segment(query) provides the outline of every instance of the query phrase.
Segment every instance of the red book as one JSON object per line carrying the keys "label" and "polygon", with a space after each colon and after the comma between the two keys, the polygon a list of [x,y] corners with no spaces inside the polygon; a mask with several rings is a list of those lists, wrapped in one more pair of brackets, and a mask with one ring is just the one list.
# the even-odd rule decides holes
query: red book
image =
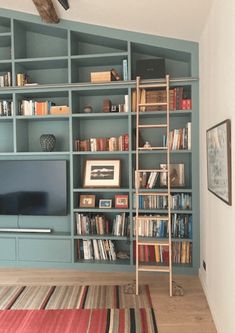
{"label": "red book", "polygon": [[155,258],[155,249],[153,245],[150,245],[149,248],[149,261],[152,263],[156,261]]}

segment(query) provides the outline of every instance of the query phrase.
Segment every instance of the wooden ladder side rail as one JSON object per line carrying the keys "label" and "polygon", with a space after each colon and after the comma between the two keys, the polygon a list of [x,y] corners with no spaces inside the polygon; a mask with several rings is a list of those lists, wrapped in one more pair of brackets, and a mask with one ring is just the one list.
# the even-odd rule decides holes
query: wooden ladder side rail
{"label": "wooden ladder side rail", "polygon": [[[141,128],[141,125],[139,125],[139,116],[140,108],[142,105],[140,102],[140,89],[144,89],[145,86],[142,84],[140,84],[140,77],[136,77],[136,97],[137,101],[136,106],[136,166],[135,179],[136,199],[135,197],[136,203],[136,220],[135,227],[137,232],[136,233],[136,293],[138,296],[139,290],[139,271],[144,269],[139,269],[139,239],[138,241],[139,236],[138,233],[140,220],[139,215],[139,170],[139,153],[140,149],[139,148],[139,128]],[[171,219],[170,196],[170,178],[169,174],[170,166],[170,144],[169,140],[170,134],[170,119],[169,112],[170,114],[169,106],[170,102],[169,87],[169,75],[166,75],[166,84],[162,85],[166,90],[166,103],[163,104],[167,107],[166,111],[166,115],[167,121],[166,120],[167,140],[167,145],[166,149],[167,157],[167,170],[168,174],[167,179],[168,179],[167,184],[168,208],[168,229],[169,255],[169,293],[172,297],[172,252],[171,229]],[[154,88],[154,85],[151,86]]]}
{"label": "wooden ladder side rail", "polygon": [[167,117],[167,168],[168,172],[167,177],[168,181],[167,182],[168,202],[168,231],[169,251],[169,293],[171,297],[172,295],[172,250],[171,229],[171,217],[170,196],[171,196],[170,189],[170,139],[170,90],[169,75],[166,75],[166,87],[167,107],[167,111],[166,109]]}
{"label": "wooden ladder side rail", "polygon": [[138,220],[139,214],[139,148],[139,117],[140,105],[139,107],[140,101],[140,77],[136,77],[136,97],[137,101],[136,106],[136,162],[135,183],[136,194],[135,198],[136,202],[135,201],[136,207],[136,222],[135,226],[136,230],[136,278],[136,295],[138,295],[139,291],[139,251],[138,240],[139,234],[138,236],[139,224],[139,218]]}

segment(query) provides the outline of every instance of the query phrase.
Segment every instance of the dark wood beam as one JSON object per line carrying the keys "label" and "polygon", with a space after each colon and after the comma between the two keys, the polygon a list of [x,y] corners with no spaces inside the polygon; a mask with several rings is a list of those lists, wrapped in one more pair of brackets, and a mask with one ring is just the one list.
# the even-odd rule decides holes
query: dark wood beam
{"label": "dark wood beam", "polygon": [[52,2],[51,0],[32,0],[36,7],[43,21],[47,23],[58,23],[59,21],[59,19],[56,12]]}
{"label": "dark wood beam", "polygon": [[61,5],[62,5],[65,10],[68,10],[69,9],[69,5],[67,0],[58,0]]}

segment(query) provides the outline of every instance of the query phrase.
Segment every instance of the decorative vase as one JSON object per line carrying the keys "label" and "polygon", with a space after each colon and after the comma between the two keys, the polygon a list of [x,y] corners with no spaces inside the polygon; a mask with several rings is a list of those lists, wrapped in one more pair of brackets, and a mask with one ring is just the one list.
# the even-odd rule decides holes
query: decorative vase
{"label": "decorative vase", "polygon": [[42,134],[40,137],[40,142],[42,150],[42,151],[46,152],[50,152],[54,150],[55,146],[56,140],[55,136],[52,134]]}

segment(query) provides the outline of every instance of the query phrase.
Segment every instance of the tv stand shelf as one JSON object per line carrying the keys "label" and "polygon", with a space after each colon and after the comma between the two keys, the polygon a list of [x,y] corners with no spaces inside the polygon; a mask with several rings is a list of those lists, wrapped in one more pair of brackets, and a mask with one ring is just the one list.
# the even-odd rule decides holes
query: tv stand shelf
{"label": "tv stand shelf", "polygon": [[[66,161],[68,168],[67,182],[68,212],[67,216],[30,216],[0,215],[0,265],[12,267],[36,267],[75,268],[87,270],[112,271],[135,271],[134,249],[135,239],[134,231],[135,201],[135,133],[136,113],[134,96],[136,87],[137,61],[141,60],[165,58],[166,71],[170,76],[170,89],[183,89],[185,99],[190,99],[192,103],[191,109],[176,108],[170,112],[170,131],[181,130],[191,123],[191,148],[174,150],[169,153],[173,164],[183,163],[185,168],[185,186],[171,188],[172,200],[191,199],[191,205],[189,209],[176,207],[172,211],[172,218],[179,221],[187,215],[192,217],[192,238],[172,237],[175,248],[181,251],[185,244],[190,248],[190,263],[173,263],[174,272],[193,274],[197,272],[199,265],[199,152],[198,135],[199,131],[198,62],[198,43],[101,27],[75,22],[63,21],[55,26],[42,23],[39,17],[18,12],[0,9],[0,161]],[[120,187],[84,187],[85,164],[87,160],[117,160],[121,162]],[[66,114],[38,114],[33,106],[32,113],[26,112],[22,105],[26,105],[29,100],[32,106],[36,102],[55,103],[56,106],[68,106],[70,112]],[[143,167],[153,167],[165,162],[163,152],[140,151]],[[111,72],[114,68],[122,79],[106,82],[91,83],[91,72]],[[153,120],[161,122],[165,115],[165,110],[151,111],[140,112],[140,118],[145,125],[154,124]],[[43,152],[40,143],[40,136],[47,133],[56,135],[56,142],[54,150],[50,152]],[[163,139],[163,132],[154,138],[149,128],[150,137],[146,136],[147,131],[143,130],[144,144],[147,140],[154,145],[161,146]],[[78,234],[78,219],[84,218],[85,228],[91,230],[91,224],[100,218],[95,231]],[[95,196],[95,204],[91,207],[85,207],[81,205],[82,196]],[[115,206],[116,196],[128,197],[128,205],[124,208]],[[166,210],[157,208],[142,207],[141,214],[156,214]],[[99,208],[99,200],[112,200],[112,208]],[[146,79],[142,82],[149,84],[163,83],[161,78]],[[29,78],[29,85],[17,86],[25,73]],[[114,109],[105,110],[105,101],[109,100]],[[114,222],[123,226],[119,235]],[[157,187],[150,190],[165,192],[165,188]],[[93,112],[87,113],[83,111],[90,106]],[[93,260],[89,256],[89,248],[93,250]],[[105,233],[102,229],[102,222],[105,226]],[[144,187],[143,194],[149,190]],[[117,257],[114,261],[112,255]]]}

